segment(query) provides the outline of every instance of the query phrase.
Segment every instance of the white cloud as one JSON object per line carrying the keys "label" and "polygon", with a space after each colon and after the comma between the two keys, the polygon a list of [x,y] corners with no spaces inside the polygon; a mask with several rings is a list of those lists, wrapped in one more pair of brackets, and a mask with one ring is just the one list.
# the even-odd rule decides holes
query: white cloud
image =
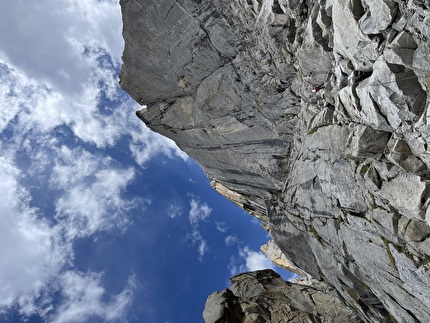
{"label": "white cloud", "polygon": [[122,169],[112,166],[110,158],[101,159],[81,149],[71,150],[63,145],[58,152],[58,156],[53,169],[51,184],[57,189],[63,190],[63,195],[55,202],[56,218],[63,224],[69,238],[88,235],[100,230],[105,230],[114,226],[122,228],[129,222],[124,213],[138,205],[138,200],[127,200],[123,198],[121,193],[133,179],[135,175],[133,168]]}
{"label": "white cloud", "polygon": [[42,132],[47,132],[60,125],[65,124],[70,126],[78,137],[87,142],[93,142],[99,146],[104,146],[112,142],[114,138],[105,134],[105,139],[101,136],[95,137],[94,132],[105,126],[104,122],[98,116],[97,106],[101,92],[95,85],[90,82],[80,93],[73,96],[68,96],[64,93],[42,81],[34,79],[28,77],[25,72],[11,66],[9,62],[0,60],[0,64],[1,68],[0,73],[2,81],[0,102],[4,105],[6,112],[5,116],[1,118],[0,125],[2,131],[13,118],[18,118],[15,127],[27,132],[35,129]]}
{"label": "white cloud", "polygon": [[8,124],[18,113],[22,105],[31,98],[27,96],[18,96],[17,93],[22,93],[23,82],[10,70],[9,66],[0,60],[0,106],[3,107],[2,112],[0,115],[0,133],[4,130]]}
{"label": "white cloud", "polygon": [[[129,287],[111,300],[106,301],[107,294],[102,287],[99,274],[93,273],[85,274],[63,270],[73,268],[73,243],[75,238],[93,234],[101,230],[124,229],[130,221],[125,214],[142,201],[126,199],[123,194],[136,175],[133,166],[123,166],[97,149],[115,145],[124,138],[124,146],[142,167],[159,153],[171,157],[189,158],[173,142],[153,133],[133,114],[140,107],[120,91],[116,76],[119,67],[122,47],[120,7],[117,0],[91,0],[27,1],[5,0],[0,11],[0,105],[2,109],[0,116],[0,134],[6,139],[0,142],[0,302],[0,313],[14,307],[23,315],[38,314],[59,322],[80,321],[93,315],[106,320],[118,321],[129,303],[131,295]],[[32,188],[25,180],[36,180],[46,176],[45,183],[50,186],[39,192],[47,195],[44,201],[52,204],[55,214],[31,206]],[[59,286],[63,288],[61,309],[54,313],[48,295]],[[197,228],[196,243],[200,257],[209,249]],[[19,170],[19,155],[25,155],[29,162]],[[82,142],[88,143],[96,154],[82,148],[74,148]],[[62,131],[67,140],[67,146],[64,138],[56,135]]]}
{"label": "white cloud", "polygon": [[202,261],[205,254],[209,251],[209,246],[208,248],[207,242],[203,237],[200,231],[195,227],[193,227],[191,233],[187,235],[187,238],[191,240],[193,245],[197,244],[197,248],[198,256],[199,261]]}
{"label": "white cloud", "polygon": [[[132,137],[132,141],[129,145],[129,148],[135,160],[141,167],[145,167],[150,160],[159,154],[163,154],[170,158],[176,156],[185,161],[189,159],[188,155],[180,149],[177,146],[173,141],[156,133],[151,132],[146,126],[140,125],[141,126],[131,133]],[[141,122],[136,117],[136,121]]]}
{"label": "white cloud", "polygon": [[262,252],[258,251],[254,251],[247,246],[239,249],[239,257],[232,257],[229,265],[230,273],[232,276],[242,272],[253,271],[258,270],[269,269],[273,269],[275,268],[273,264]]}
{"label": "white cloud", "polygon": [[226,236],[224,240],[226,245],[227,246],[231,246],[238,243],[238,239],[237,236],[233,235],[228,235],[230,236]]}
{"label": "white cloud", "polygon": [[[133,113],[141,107],[133,101],[123,96],[117,83],[116,72],[119,66],[123,42],[121,35],[122,25],[118,1],[80,0],[65,0],[52,3],[46,0],[23,4],[19,1],[12,0],[3,4],[3,9],[0,13],[0,28],[8,32],[0,32],[0,105],[4,108],[0,117],[0,132],[13,122],[16,135],[14,139],[17,150],[22,147],[21,139],[26,133],[33,132],[33,137],[39,137],[62,125],[67,125],[79,139],[101,148],[115,145],[121,137],[129,137],[128,146],[137,163],[143,168],[149,160],[162,153],[169,157],[178,156],[186,161],[189,157],[176,146],[174,142],[150,131]],[[114,102],[112,107],[103,102],[103,95]],[[69,207],[66,200],[62,200],[58,207]],[[77,190],[70,192],[70,199],[79,195]]]}
{"label": "white cloud", "polygon": [[[120,138],[128,137],[130,151],[138,164],[143,167],[151,159],[159,154],[163,154],[171,158],[176,155],[186,161],[188,157],[173,141],[149,130],[135,115],[134,111],[141,107],[128,97],[121,96],[112,67],[98,67],[97,56],[94,60],[94,74],[79,94],[71,96],[56,89],[39,80],[29,78],[24,71],[17,70],[6,61],[0,60],[0,104],[5,108],[0,118],[0,131],[3,131],[15,117],[17,121],[14,127],[21,131],[16,135],[21,136],[25,133],[36,130],[42,133],[46,133],[58,126],[65,125],[69,126],[76,136],[86,142],[91,143],[101,148],[115,145]],[[103,93],[114,100],[114,106],[108,106],[101,101]]]}
{"label": "white cloud", "polygon": [[210,215],[212,211],[212,209],[205,203],[202,204],[197,200],[193,198],[190,201],[190,206],[191,208],[189,214],[189,220],[192,225],[197,225],[201,221],[206,221],[207,219]]}
{"label": "white cloud", "polygon": [[[100,161],[85,151],[77,152],[62,146],[62,158],[54,171],[57,188],[72,189],[64,195],[69,198],[67,211],[69,216],[55,224],[42,219],[38,209],[30,207],[31,195],[20,183],[19,178],[24,174],[5,156],[0,156],[0,235],[0,315],[15,306],[23,317],[37,314],[54,322],[81,322],[92,316],[97,316],[106,321],[119,321],[124,316],[132,298],[132,283],[131,279],[122,293],[118,294],[109,301],[104,301],[108,296],[101,285],[100,274],[94,273],[84,274],[74,271],[63,271],[64,265],[73,266],[73,238],[105,229],[116,215],[112,210],[119,212],[129,205],[120,199],[121,192],[134,175],[132,169],[120,170],[110,167],[110,160],[104,160],[104,169],[100,167]],[[59,289],[62,291],[62,302],[59,308],[54,310],[51,293]],[[79,216],[88,219],[88,224],[84,229],[71,220]],[[83,185],[85,178],[91,178],[87,186]],[[99,204],[94,207],[92,197]],[[64,240],[64,232],[69,239]],[[60,203],[67,198],[60,198]],[[95,172],[99,167],[101,171]]]}
{"label": "white cloud", "polygon": [[224,222],[216,222],[216,228],[219,232],[223,233],[227,232],[229,228],[228,227],[226,223]]}
{"label": "white cloud", "polygon": [[[99,111],[104,109],[104,104],[101,100],[103,94],[109,96],[113,99],[118,90],[117,84],[113,69],[108,67],[102,68],[98,66],[97,58],[94,58],[94,73],[79,93],[70,95],[40,80],[33,79],[27,76],[25,72],[13,67],[6,61],[0,61],[0,75],[3,82],[0,88],[0,101],[6,108],[6,113],[0,120],[0,130],[4,129],[13,118],[19,118],[15,127],[27,132],[35,129],[41,132],[48,132],[60,125],[68,125],[77,137],[86,142],[102,147],[114,145],[121,136],[127,135],[129,131],[142,125],[134,115],[133,107],[138,108],[130,99],[120,98],[115,109],[104,115]],[[126,125],[131,118],[131,127]]]}
{"label": "white cloud", "polygon": [[15,66],[26,71],[29,76],[55,86],[58,91],[71,95],[79,94],[86,84],[94,63],[84,59],[83,55],[85,48],[103,48],[113,57],[115,62],[119,64],[123,44],[121,40],[121,28],[122,28],[119,3],[115,1],[79,0],[50,1],[44,0],[23,3],[15,0],[7,0],[2,5],[3,9],[0,14],[0,30],[8,31],[0,33],[1,50],[6,58]]}
{"label": "white cloud", "polygon": [[130,277],[127,285],[123,291],[119,294],[106,301],[106,293],[104,289],[101,285],[101,275],[94,273],[81,274],[77,272],[69,271],[62,274],[60,281],[61,291],[63,297],[63,301],[51,316],[50,321],[53,323],[63,323],[82,322],[89,321],[90,318],[96,316],[105,321],[116,322],[125,321],[127,310],[132,303],[132,299],[134,286],[133,277]]}
{"label": "white cloud", "polygon": [[172,204],[170,204],[167,210],[167,215],[172,219],[182,215],[182,208],[176,203],[178,202],[172,202]]}
{"label": "white cloud", "polygon": [[188,218],[191,225],[192,231],[187,237],[192,240],[193,245],[198,244],[197,249],[199,256],[199,260],[202,261],[203,257],[209,249],[206,241],[203,237],[199,229],[199,222],[206,221],[211,214],[212,210],[206,203],[202,203],[195,198],[191,198],[190,202],[190,209]]}
{"label": "white cloud", "polygon": [[[3,109],[0,119],[0,132],[4,129],[10,121],[18,116],[20,132],[36,128],[40,131],[47,132],[61,125],[68,125],[77,137],[84,141],[101,147],[112,146],[124,135],[132,138],[129,147],[141,167],[160,152],[170,157],[176,155],[185,160],[189,157],[171,141],[153,133],[135,116],[134,111],[141,108],[138,104],[125,96],[119,88],[116,73],[120,65],[121,54],[123,47],[121,15],[118,1],[104,0],[65,0],[53,2],[44,0],[24,4],[14,0],[6,0],[0,13],[0,29],[6,32],[0,32],[0,102]],[[103,100],[104,95],[114,103],[114,107],[108,108]]]}
{"label": "white cloud", "polygon": [[19,170],[8,160],[4,157],[0,157],[0,195],[2,199],[0,205],[0,312],[18,303],[20,307],[29,307],[49,282],[57,273],[65,262],[71,257],[70,249],[65,245],[58,242],[56,230],[37,217],[37,210],[29,206],[30,195],[19,183],[17,179],[20,174]]}
{"label": "white cloud", "polygon": [[[123,229],[129,220],[126,215],[127,211],[137,205],[140,201],[124,199],[122,193],[134,177],[134,168],[119,168],[111,158],[92,154],[80,148],[72,149],[63,145],[57,148],[57,141],[52,141],[40,136],[29,142],[24,141],[23,148],[33,159],[30,168],[21,170],[13,163],[15,152],[7,142],[0,142],[0,150],[3,154],[0,158],[0,247],[0,313],[4,313],[14,307],[25,317],[36,313],[42,317],[52,312],[49,297],[53,288],[59,284],[64,274],[63,270],[66,263],[68,268],[73,267],[73,246],[74,238],[112,228]],[[38,172],[51,178],[50,184],[52,190],[45,191],[46,195],[58,192],[48,198],[56,207],[58,222],[53,221],[54,214],[42,214],[42,210],[30,206],[32,197],[29,191],[20,183],[20,179],[38,178]],[[113,321],[117,321],[115,315],[104,312],[103,317],[111,316]],[[68,313],[76,307],[71,306],[63,310]],[[98,294],[85,294],[96,297],[93,302],[97,301]],[[115,304],[119,306],[122,301],[119,297]],[[40,147],[32,147],[36,142]],[[57,155],[52,159],[51,152]],[[53,145],[48,149],[49,144]]]}
{"label": "white cloud", "polygon": [[[35,125],[25,125],[29,117],[29,112],[34,113],[34,120],[40,119],[37,122],[38,125],[42,124],[49,128],[58,124],[56,120],[61,107],[57,105],[61,99],[59,94],[51,91],[46,86],[28,78],[24,75],[13,68],[5,61],[0,59],[0,103],[3,108],[3,112],[0,118],[0,131],[4,130],[10,121],[19,115],[26,120],[20,120],[24,129],[28,130]],[[45,113],[39,113],[45,108]]]}
{"label": "white cloud", "polygon": [[249,248],[250,247],[246,247],[242,249],[241,249],[239,253],[240,256],[245,259],[245,262],[246,270],[251,271],[266,269],[268,268],[273,269],[274,267],[273,263],[260,251],[254,251]]}
{"label": "white cloud", "polygon": [[207,245],[207,244],[206,240],[202,239],[200,239],[198,247],[198,252],[200,261],[202,261],[203,257],[209,249]]}

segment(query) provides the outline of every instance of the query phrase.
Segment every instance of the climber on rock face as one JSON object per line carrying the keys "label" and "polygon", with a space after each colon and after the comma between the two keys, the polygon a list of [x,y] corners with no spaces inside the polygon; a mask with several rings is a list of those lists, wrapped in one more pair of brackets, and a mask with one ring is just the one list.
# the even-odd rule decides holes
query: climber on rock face
{"label": "climber on rock face", "polygon": [[319,91],[324,88],[324,83],[320,84],[322,85],[313,86],[312,92],[316,92],[315,93]]}

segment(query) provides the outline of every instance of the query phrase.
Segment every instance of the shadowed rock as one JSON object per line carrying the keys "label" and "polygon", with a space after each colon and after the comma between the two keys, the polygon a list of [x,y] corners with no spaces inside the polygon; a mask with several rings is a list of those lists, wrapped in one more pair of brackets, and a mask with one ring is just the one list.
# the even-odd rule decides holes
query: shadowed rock
{"label": "shadowed rock", "polygon": [[312,287],[289,283],[282,280],[278,274],[271,270],[264,270],[240,274],[231,278],[231,286],[227,289],[211,294],[207,299],[203,316],[206,323],[231,323],[236,322],[257,323],[316,322],[342,322],[357,323],[361,321],[351,309],[341,302],[334,291],[321,283]]}

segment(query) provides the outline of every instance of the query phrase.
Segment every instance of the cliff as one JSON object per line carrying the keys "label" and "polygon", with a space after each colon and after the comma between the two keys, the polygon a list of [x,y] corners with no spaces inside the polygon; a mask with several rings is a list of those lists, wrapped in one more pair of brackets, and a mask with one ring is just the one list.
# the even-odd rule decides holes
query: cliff
{"label": "cliff", "polygon": [[175,0],[122,0],[125,47],[120,77],[122,88],[144,107],[136,115],[152,129],[172,139],[204,168],[214,188],[265,223],[275,244],[291,266],[331,289],[365,322],[426,322],[430,316],[430,197],[429,112],[430,58],[430,2],[426,0],[215,0],[209,1]]}

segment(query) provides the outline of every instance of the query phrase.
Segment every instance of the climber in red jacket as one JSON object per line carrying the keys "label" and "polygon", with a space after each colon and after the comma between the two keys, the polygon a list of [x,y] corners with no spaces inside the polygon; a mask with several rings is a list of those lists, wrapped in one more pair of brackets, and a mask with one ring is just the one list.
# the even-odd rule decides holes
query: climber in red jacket
{"label": "climber in red jacket", "polygon": [[315,92],[317,92],[324,88],[324,83],[321,83],[323,84],[317,86],[313,86],[313,87],[312,91]]}

